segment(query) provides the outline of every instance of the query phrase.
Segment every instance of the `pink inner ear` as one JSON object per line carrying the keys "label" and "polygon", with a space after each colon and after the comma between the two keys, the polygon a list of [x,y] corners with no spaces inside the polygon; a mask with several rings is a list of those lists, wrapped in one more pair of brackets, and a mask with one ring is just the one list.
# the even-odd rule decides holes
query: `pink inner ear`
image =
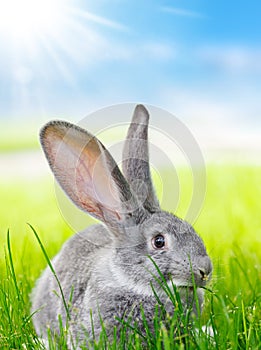
{"label": "pink inner ear", "polygon": [[82,133],[79,130],[71,128],[65,134],[60,130],[49,131],[45,140],[45,148],[52,168],[58,181],[68,195],[74,202],[77,206],[104,221],[105,216],[112,215],[118,220],[120,219],[120,212],[121,208],[118,190],[116,185],[112,177],[106,161],[104,151],[96,139],[92,138],[88,139],[88,134]]}
{"label": "pink inner ear", "polygon": [[76,182],[77,192],[79,197],[83,197],[83,200],[90,195],[94,201],[100,206],[100,205],[105,209],[111,212],[120,212],[120,201],[117,189],[112,178],[111,174],[106,166],[106,163],[103,159],[103,153],[98,154],[95,152],[93,153],[89,147],[85,147],[82,152],[77,162],[76,169]]}

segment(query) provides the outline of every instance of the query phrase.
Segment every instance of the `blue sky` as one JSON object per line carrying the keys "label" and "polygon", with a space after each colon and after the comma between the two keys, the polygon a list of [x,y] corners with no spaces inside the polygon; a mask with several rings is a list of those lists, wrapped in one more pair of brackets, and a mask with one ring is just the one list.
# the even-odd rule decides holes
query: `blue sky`
{"label": "blue sky", "polygon": [[124,102],[142,102],[159,106],[172,112],[182,119],[203,123],[223,123],[238,124],[252,128],[260,127],[261,107],[261,24],[260,20],[261,1],[225,1],[189,0],[177,1],[97,0],[96,2],[67,0],[39,1],[39,7],[35,8],[29,0],[20,0],[21,6],[17,0],[11,0],[12,8],[7,9],[0,4],[0,70],[0,119],[30,118],[49,119],[56,117],[63,117],[67,119],[79,119],[92,111],[108,105]]}

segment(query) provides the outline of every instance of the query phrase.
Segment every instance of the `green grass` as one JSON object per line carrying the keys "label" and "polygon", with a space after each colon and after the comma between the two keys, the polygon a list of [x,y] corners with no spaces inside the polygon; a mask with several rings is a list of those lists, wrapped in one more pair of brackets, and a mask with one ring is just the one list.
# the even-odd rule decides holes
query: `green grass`
{"label": "green grass", "polygon": [[22,124],[21,121],[13,122],[15,121],[9,121],[11,122],[0,123],[0,152],[4,152],[23,151],[27,150],[36,149],[39,147],[38,136],[38,131],[40,126],[38,124],[30,123]]}
{"label": "green grass", "polygon": [[[206,303],[203,315],[198,322],[212,326],[214,333],[214,339],[210,340],[204,332],[198,332],[194,326],[184,332],[173,342],[173,329],[177,324],[174,319],[170,320],[169,327],[158,319],[155,326],[157,331],[155,336],[148,335],[145,340],[140,337],[137,331],[133,331],[128,340],[123,333],[120,344],[113,343],[110,348],[115,349],[124,348],[123,344],[131,349],[141,349],[144,342],[151,349],[161,349],[163,344],[164,349],[208,349],[261,349],[261,251],[260,247],[261,233],[261,167],[254,166],[208,165],[207,170],[208,178],[205,204],[195,226],[197,230],[203,238],[214,264],[213,278],[206,292]],[[0,185],[1,208],[0,215],[0,242],[1,246],[0,257],[0,349],[41,349],[42,347],[33,329],[31,321],[29,295],[36,279],[42,269],[47,265],[46,258],[36,238],[27,222],[31,224],[39,235],[49,257],[53,256],[60,248],[63,242],[72,234],[72,230],[63,220],[57,206],[51,179],[40,178],[13,182],[6,181]],[[181,217],[185,215],[190,199],[192,186],[190,173],[182,168],[180,172],[181,188],[181,199],[177,212]],[[172,192],[166,190],[164,196],[164,209],[172,210],[173,205]],[[105,348],[106,335],[104,332],[94,345],[95,349]],[[65,348],[64,337],[60,337],[58,348]],[[171,186],[171,175],[166,170],[167,186]]]}

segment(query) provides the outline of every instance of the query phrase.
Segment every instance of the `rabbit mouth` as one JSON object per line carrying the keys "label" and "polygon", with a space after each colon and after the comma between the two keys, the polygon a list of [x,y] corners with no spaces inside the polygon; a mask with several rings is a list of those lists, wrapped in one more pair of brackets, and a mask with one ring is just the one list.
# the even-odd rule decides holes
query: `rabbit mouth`
{"label": "rabbit mouth", "polygon": [[181,290],[186,290],[191,292],[195,291],[193,290],[198,288],[190,285],[185,285],[183,286],[178,286],[178,289]]}

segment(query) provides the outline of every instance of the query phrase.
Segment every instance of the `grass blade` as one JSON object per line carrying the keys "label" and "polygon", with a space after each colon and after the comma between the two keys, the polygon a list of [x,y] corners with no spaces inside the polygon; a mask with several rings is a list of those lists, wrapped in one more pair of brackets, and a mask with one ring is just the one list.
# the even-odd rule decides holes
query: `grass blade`
{"label": "grass blade", "polygon": [[65,297],[63,292],[62,287],[59,280],[57,275],[54,269],[46,251],[37,233],[33,227],[28,222],[28,226],[30,227],[34,234],[38,242],[46,260],[49,267],[58,285],[61,295],[63,303],[64,306],[66,311],[67,319],[70,320],[70,315],[69,308],[66,302]]}

